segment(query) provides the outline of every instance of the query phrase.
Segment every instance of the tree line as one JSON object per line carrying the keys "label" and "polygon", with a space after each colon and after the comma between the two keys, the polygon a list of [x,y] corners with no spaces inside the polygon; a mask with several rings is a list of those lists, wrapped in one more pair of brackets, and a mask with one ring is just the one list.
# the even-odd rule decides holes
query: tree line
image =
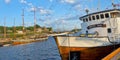
{"label": "tree line", "polygon": [[[3,26],[0,26],[0,33],[4,33],[4,28],[6,28],[6,32],[8,33],[11,32],[14,33],[12,32],[22,31],[23,30],[23,26],[15,26],[9,27],[5,26],[7,27]],[[29,27],[25,27],[24,26],[25,30],[34,31],[34,26],[27,26]],[[40,28],[44,29],[46,27],[41,27],[40,25],[36,24],[36,29]],[[48,27],[46,28],[50,31],[52,31],[52,27]]]}

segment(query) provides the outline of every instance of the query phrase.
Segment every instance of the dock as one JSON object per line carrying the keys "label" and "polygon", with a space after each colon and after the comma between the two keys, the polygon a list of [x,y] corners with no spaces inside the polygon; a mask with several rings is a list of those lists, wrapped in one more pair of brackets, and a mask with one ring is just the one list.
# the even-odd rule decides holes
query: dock
{"label": "dock", "polygon": [[13,40],[11,39],[1,39],[0,42],[0,47],[6,46],[10,46],[22,44],[32,43],[33,42],[45,41],[49,38],[47,37],[41,37],[39,38],[30,38],[20,39],[18,38]]}
{"label": "dock", "polygon": [[43,38],[31,39],[24,39],[12,40],[14,42],[11,44],[16,45],[23,44],[35,42],[42,41],[44,41],[48,39],[48,37],[45,37]]}
{"label": "dock", "polygon": [[114,51],[102,59],[103,60],[120,60],[120,47]]}

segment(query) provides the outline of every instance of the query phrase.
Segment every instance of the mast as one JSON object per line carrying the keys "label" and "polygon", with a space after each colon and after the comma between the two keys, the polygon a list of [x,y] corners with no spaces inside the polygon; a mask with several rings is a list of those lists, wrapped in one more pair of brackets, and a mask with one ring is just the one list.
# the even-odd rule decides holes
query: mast
{"label": "mast", "polygon": [[36,15],[35,6],[34,9],[34,35],[36,32]]}
{"label": "mast", "polygon": [[22,15],[22,19],[23,25],[22,23],[23,27],[23,34],[25,32],[24,23],[24,10],[23,8]]}
{"label": "mast", "polygon": [[16,34],[15,36],[16,31],[15,22],[15,17],[14,20],[14,24],[13,28],[14,32],[14,39],[16,39]]}
{"label": "mast", "polygon": [[6,39],[6,16],[4,19],[4,39]]}

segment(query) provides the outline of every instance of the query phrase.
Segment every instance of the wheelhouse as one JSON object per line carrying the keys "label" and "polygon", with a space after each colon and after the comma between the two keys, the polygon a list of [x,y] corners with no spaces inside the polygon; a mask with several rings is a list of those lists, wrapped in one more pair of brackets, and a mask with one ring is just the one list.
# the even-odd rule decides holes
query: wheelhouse
{"label": "wheelhouse", "polygon": [[80,20],[84,22],[90,22],[91,21],[103,19],[110,18],[120,17],[120,9],[114,9],[112,10],[108,10],[94,13],[90,14],[80,17]]}
{"label": "wheelhouse", "polygon": [[89,31],[87,33],[92,34],[96,32],[100,35],[98,36],[108,36],[108,34],[109,32],[107,31],[111,29],[111,33],[115,33],[120,34],[120,30],[119,32],[120,28],[119,26],[120,24],[120,9],[114,9],[110,10],[107,10],[94,13],[88,14],[84,16],[80,17],[80,20],[84,22],[81,24],[82,30],[82,34],[86,34],[86,30],[87,31]]}

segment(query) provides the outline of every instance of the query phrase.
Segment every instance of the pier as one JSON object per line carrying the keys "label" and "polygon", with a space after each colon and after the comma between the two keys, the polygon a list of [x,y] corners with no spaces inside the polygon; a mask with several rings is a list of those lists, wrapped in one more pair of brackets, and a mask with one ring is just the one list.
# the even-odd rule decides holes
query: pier
{"label": "pier", "polygon": [[120,48],[117,49],[102,59],[103,60],[120,60]]}

